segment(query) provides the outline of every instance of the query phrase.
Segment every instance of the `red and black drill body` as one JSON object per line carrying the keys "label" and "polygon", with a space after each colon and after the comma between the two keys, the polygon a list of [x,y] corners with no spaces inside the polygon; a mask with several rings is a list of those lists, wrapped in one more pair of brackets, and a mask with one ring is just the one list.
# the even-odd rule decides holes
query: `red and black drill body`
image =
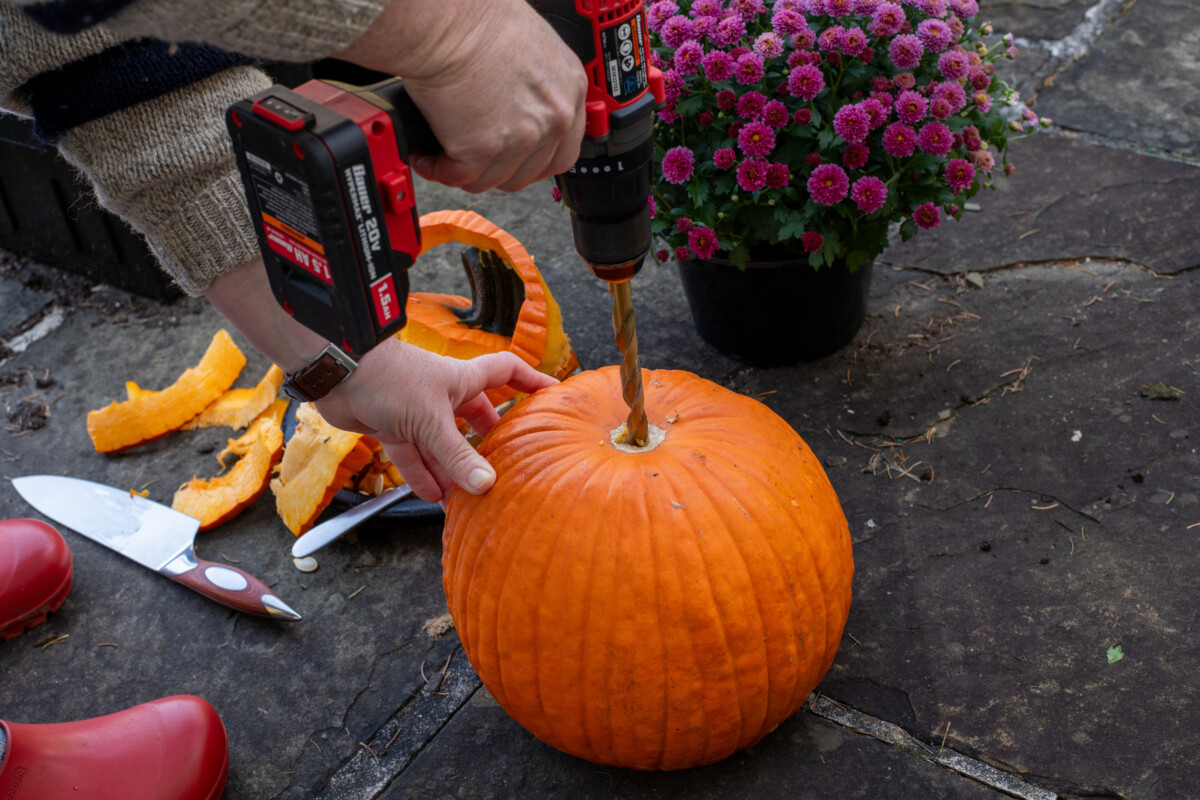
{"label": "red and black drill body", "polygon": [[[270,283],[279,304],[299,321],[357,357],[404,326],[408,270],[421,251],[419,226],[408,155],[435,154],[442,148],[396,78],[363,88],[314,79],[292,90],[279,85],[232,105],[226,115]],[[652,176],[654,108],[662,98],[661,74],[649,64],[649,44],[641,0],[536,0],[531,3],[581,59],[589,78],[585,135],[578,163],[556,180],[570,213],[577,252],[597,276],[611,283],[626,281],[639,270],[650,246],[648,202]]]}

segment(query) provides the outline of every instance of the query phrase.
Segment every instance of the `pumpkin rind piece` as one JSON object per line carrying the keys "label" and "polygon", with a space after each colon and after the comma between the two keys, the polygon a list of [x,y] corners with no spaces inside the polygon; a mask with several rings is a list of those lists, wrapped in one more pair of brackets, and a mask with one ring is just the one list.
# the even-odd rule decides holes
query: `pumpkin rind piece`
{"label": "pumpkin rind piece", "polygon": [[210,479],[193,478],[178,489],[172,501],[172,508],[201,520],[200,531],[209,530],[235,517],[258,498],[269,486],[273,467],[279,462],[283,451],[283,434],[279,421],[268,412],[250,423],[246,432],[236,439],[229,439],[227,447],[216,457],[223,465],[228,455],[239,455],[239,459],[227,473]]}
{"label": "pumpkin rind piece", "polygon": [[657,447],[620,451],[610,437],[628,416],[617,367],[579,375],[534,395],[504,416],[479,448],[497,470],[497,483],[481,497],[456,490],[450,499],[443,543],[444,589],[463,647],[484,684],[509,714],[544,742],[594,762],[639,769],[679,769],[717,761],[755,743],[798,709],[833,662],[848,613],[853,565],[848,527],[832,487],[816,457],[791,427],[762,404],[684,372],[644,372],[649,422],[666,433]]}
{"label": "pumpkin rind piece", "polygon": [[364,468],[372,459],[372,450],[363,440],[363,435],[339,430],[325,421],[311,404],[303,403],[297,409],[297,428],[285,448],[278,477],[271,481],[278,514],[288,528],[297,536],[308,530],[349,478]]}
{"label": "pumpkin rind piece", "polygon": [[[523,281],[525,295],[511,339],[466,327],[448,307],[463,308],[470,306],[470,301],[456,296],[411,292],[406,309],[409,322],[400,334],[403,339],[434,352],[468,358],[488,352],[511,351],[543,373],[563,377],[578,365],[563,327],[561,311],[530,255],[517,239],[475,212],[458,210],[432,212],[421,217],[422,253],[445,243],[454,242],[496,253]],[[491,398],[495,404],[508,398]]]}
{"label": "pumpkin rind piece", "polygon": [[96,451],[103,453],[118,452],[159,438],[177,429],[202,411],[232,385],[247,361],[226,330],[220,329],[214,336],[205,354],[197,365],[184,371],[172,385],[160,391],[139,389],[136,384],[127,384],[127,392],[131,398],[87,413],[87,429]]}
{"label": "pumpkin rind piece", "polygon": [[248,388],[239,388],[227,390],[197,416],[183,425],[183,430],[211,427],[229,427],[237,431],[245,428],[275,400],[279,393],[284,377],[283,370],[273,363],[256,386]]}

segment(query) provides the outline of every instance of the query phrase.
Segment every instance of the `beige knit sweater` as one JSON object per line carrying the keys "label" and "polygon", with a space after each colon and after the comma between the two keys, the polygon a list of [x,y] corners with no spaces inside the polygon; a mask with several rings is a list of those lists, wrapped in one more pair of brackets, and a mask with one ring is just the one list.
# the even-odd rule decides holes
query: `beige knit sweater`
{"label": "beige knit sweater", "polygon": [[[189,294],[202,294],[216,277],[257,256],[258,250],[223,118],[227,105],[271,85],[265,73],[250,67],[235,67],[168,95],[127,108],[74,128],[59,143],[59,152],[93,184],[99,202],[141,232],[165,271]],[[178,42],[201,42],[264,59],[307,62],[341,50],[360,34],[383,8],[386,0],[138,0],[104,23],[69,37],[41,29],[15,6],[23,0],[0,0],[0,107],[21,115],[31,114],[21,88],[32,77],[135,38],[149,37]]]}

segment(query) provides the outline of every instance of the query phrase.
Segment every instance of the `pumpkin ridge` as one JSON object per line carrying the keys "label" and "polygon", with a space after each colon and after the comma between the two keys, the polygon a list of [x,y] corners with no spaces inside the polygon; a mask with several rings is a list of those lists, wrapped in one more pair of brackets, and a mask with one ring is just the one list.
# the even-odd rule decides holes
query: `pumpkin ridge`
{"label": "pumpkin ridge", "polygon": [[[727,687],[717,686],[719,697],[734,704],[737,710],[737,724],[729,728],[730,741],[724,744],[717,740],[719,758],[726,756],[738,749],[747,738],[747,728],[753,724],[752,698],[746,697],[739,688],[741,673],[735,653],[738,638],[730,627],[729,613],[736,610],[724,607],[713,579],[720,580],[729,567],[725,558],[732,547],[737,552],[747,581],[753,584],[753,577],[744,556],[736,546],[736,539],[722,504],[713,499],[726,489],[723,485],[703,486],[698,481],[699,476],[686,463],[680,463],[681,476],[689,483],[684,496],[692,496],[683,510],[686,515],[695,500],[701,499],[707,504],[703,510],[696,509],[693,513],[708,520],[718,522],[719,526],[710,525],[704,529],[709,537],[706,541],[697,536],[697,548],[701,569],[697,573],[704,578],[707,602],[711,604],[710,622],[714,634],[719,638],[727,672],[722,681],[733,686],[733,696],[729,697]],[[761,641],[767,629],[762,617],[762,609],[756,605],[759,633],[750,638]],[[708,717],[719,724],[708,724],[710,742],[714,733],[721,733],[720,717]],[[719,536],[724,541],[718,545],[712,541]]]}
{"label": "pumpkin ridge", "polygon": [[[771,536],[758,536],[762,544],[775,557],[768,566],[779,576],[783,588],[789,593],[788,611],[791,622],[786,628],[794,636],[799,635],[805,647],[792,646],[787,648],[797,660],[821,662],[828,648],[828,631],[820,631],[824,640],[819,643],[810,641],[795,624],[797,606],[801,597],[807,603],[820,606],[823,614],[827,614],[828,610],[825,595],[826,590],[822,566],[811,551],[811,544],[801,538],[799,544],[803,549],[803,555],[797,553],[790,558],[783,559]],[[815,600],[806,589],[804,581],[796,582],[786,566],[797,556],[802,556],[808,568],[807,573],[814,576],[820,588]],[[755,740],[765,735],[774,727],[771,722],[777,715],[780,720],[787,717],[771,707],[771,699],[768,695],[764,708],[766,719]],[[738,469],[733,475],[741,475],[745,465],[737,466],[722,453],[712,451],[709,456]],[[760,619],[763,619],[765,629],[767,616],[762,608],[763,592],[759,592],[755,595],[759,605]],[[780,504],[771,502],[771,506],[781,512],[780,517],[792,516],[790,512]],[[773,489],[770,493],[762,493],[760,499],[769,499],[780,495],[777,489]],[[739,503],[739,509],[728,509],[729,513],[737,520],[736,514],[743,513]],[[758,451],[753,447],[746,447],[746,453],[751,456]],[[769,464],[760,474],[770,474],[774,471]],[[769,671],[773,660],[765,657],[764,662]],[[790,670],[800,677],[803,673],[803,669]],[[761,586],[761,576],[753,576],[759,578],[755,584]],[[766,654],[771,653],[767,647]],[[751,517],[751,525],[755,524]],[[794,689],[790,694],[796,694]],[[727,490],[731,487],[723,486]]]}
{"label": "pumpkin ridge", "polygon": [[[496,632],[511,631],[515,626],[502,624],[501,615],[506,608],[511,608],[511,604],[504,601],[509,592],[517,592],[520,599],[532,600],[541,596],[548,573],[549,556],[539,561],[540,575],[536,580],[537,592],[531,592],[534,581],[529,579],[530,548],[527,544],[534,526],[528,526],[514,544],[512,551],[524,567],[520,570],[509,570],[502,583],[496,602]],[[517,703],[532,710],[537,716],[541,724],[542,738],[547,732],[553,734],[554,741],[561,741],[551,725],[545,711],[544,702],[539,683],[540,652],[538,635],[541,621],[536,616],[532,622],[533,630],[526,632],[533,649],[527,656],[533,661],[533,675],[521,675],[521,683],[536,688],[536,697],[518,696]],[[529,518],[536,519],[549,500],[545,492],[537,491],[541,486],[529,477],[526,485],[531,493],[537,493],[538,499],[531,509],[522,504]],[[501,686],[506,684],[503,660],[498,658],[497,667]],[[503,641],[497,636],[495,648],[498,655],[501,651]],[[520,492],[513,495],[514,500],[524,497],[524,493]],[[555,543],[562,534],[561,526],[555,536]],[[537,735],[538,731],[531,720],[531,729]],[[515,583],[524,580],[524,587],[517,587]],[[505,688],[511,702],[513,695]]]}
{"label": "pumpkin ridge", "polygon": [[[705,567],[695,572],[697,578],[703,578],[704,587],[693,592],[697,597],[705,597],[704,609],[695,608],[688,617],[692,617],[700,610],[713,622],[712,629],[719,634],[723,646],[722,652],[725,656],[723,667],[729,678],[735,677],[736,673],[724,629],[719,623],[721,615],[713,594],[710,574]],[[713,737],[714,728],[710,702],[712,673],[716,671],[711,665],[703,672],[699,666],[704,660],[695,655],[696,640],[693,626],[687,626],[697,673],[702,678],[703,724],[705,760],[719,758],[719,751],[714,751],[715,743]],[[686,505],[681,511],[688,522],[687,528],[692,534],[690,542],[694,550],[693,560],[704,566],[703,546],[701,539],[704,529],[695,523],[692,513]],[[671,470],[664,470],[659,474],[666,478],[672,495],[679,496],[678,485]],[[738,709],[739,720],[745,717],[739,702]]]}

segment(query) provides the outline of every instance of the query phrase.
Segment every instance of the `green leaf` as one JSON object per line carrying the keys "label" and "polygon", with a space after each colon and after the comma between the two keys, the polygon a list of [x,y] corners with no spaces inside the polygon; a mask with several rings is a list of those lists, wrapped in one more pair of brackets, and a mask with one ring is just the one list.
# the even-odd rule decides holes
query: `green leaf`
{"label": "green leaf", "polygon": [[855,250],[846,255],[846,263],[850,272],[856,272],[872,260],[869,252],[864,250]]}
{"label": "green leaf", "polygon": [[749,260],[750,254],[749,248],[744,244],[739,244],[730,252],[730,260],[732,264],[740,270],[745,270]]}
{"label": "green leaf", "polygon": [[836,135],[832,129],[822,129],[818,136],[818,145],[821,151],[830,149],[836,136]]}
{"label": "green leaf", "polygon": [[1107,657],[1107,661],[1110,665],[1122,660],[1124,657],[1124,653],[1122,648],[1119,644],[1108,648],[1106,653]]}
{"label": "green leaf", "polygon": [[707,199],[709,191],[709,186],[707,182],[700,180],[691,180],[688,185],[688,191],[694,206],[698,207],[702,206]]}
{"label": "green leaf", "polygon": [[691,95],[679,101],[676,106],[676,113],[684,117],[699,113],[703,109],[703,104],[705,99],[703,95],[695,94],[697,95]]}

